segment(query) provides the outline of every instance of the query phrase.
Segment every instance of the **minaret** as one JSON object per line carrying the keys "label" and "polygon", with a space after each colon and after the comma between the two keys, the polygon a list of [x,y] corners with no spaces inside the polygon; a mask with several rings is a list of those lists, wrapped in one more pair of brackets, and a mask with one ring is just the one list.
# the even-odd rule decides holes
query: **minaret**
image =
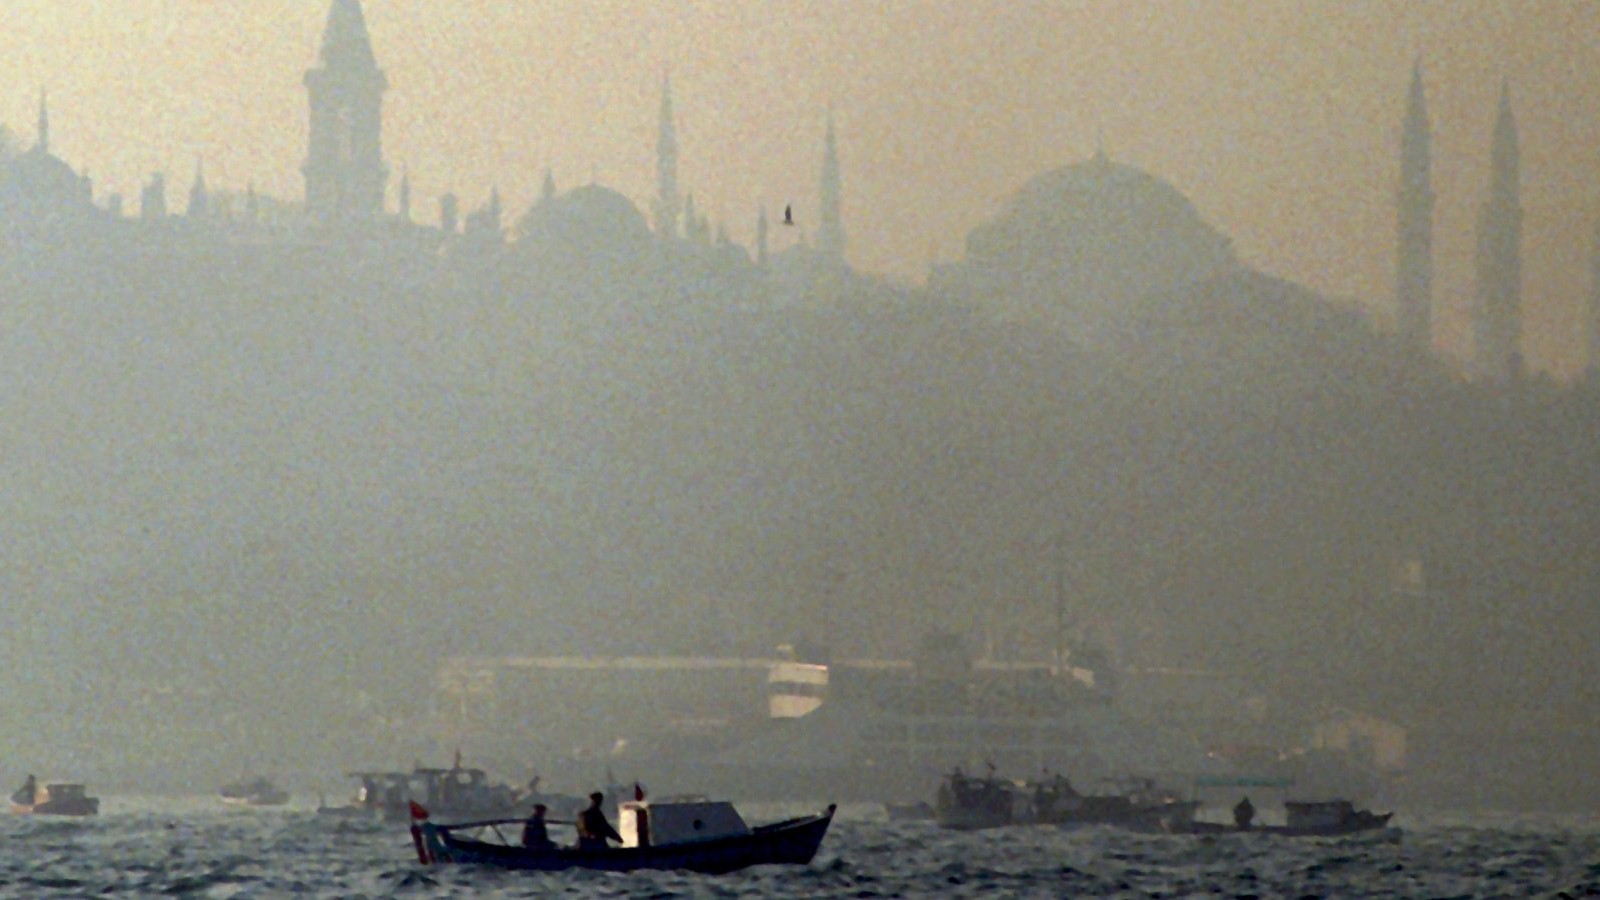
{"label": "minaret", "polygon": [[1518,137],[1512,112],[1508,85],[1503,84],[1493,136],[1490,193],[1480,217],[1477,247],[1477,290],[1474,317],[1474,366],[1479,377],[1502,384],[1520,376],[1522,368],[1520,349],[1521,327],[1521,251],[1522,212],[1520,201]]}
{"label": "minaret", "polygon": [[756,264],[764,269],[768,263],[768,232],[769,226],[767,213],[764,203],[759,206],[757,233]]}
{"label": "minaret", "polygon": [[209,213],[209,194],[203,173],[203,159],[199,159],[196,166],[195,175],[190,189],[186,216],[191,219],[205,218]]}
{"label": "minaret", "polygon": [[663,236],[674,237],[678,235],[678,221],[681,208],[677,180],[678,150],[674,120],[669,76],[664,73],[659,119],[659,132],[657,148],[657,171],[658,193],[654,206],[655,226],[657,233]]}
{"label": "minaret", "polygon": [[398,216],[401,221],[409,224],[411,220],[411,184],[409,178],[409,167],[405,166],[403,170],[401,182],[399,187],[398,210]]}
{"label": "minaret", "polygon": [[820,179],[820,220],[817,238],[817,244],[820,252],[834,262],[844,264],[845,238],[840,212],[841,183],[834,128],[833,113],[830,105],[827,115],[824,154]]}
{"label": "minaret", "polygon": [[1591,271],[1590,300],[1588,314],[1588,360],[1587,373],[1590,380],[1600,378],[1600,222],[1595,229],[1593,256],[1591,262]]}
{"label": "minaret", "polygon": [[41,154],[48,154],[50,150],[50,129],[47,91],[41,88],[37,127],[37,140],[36,149]]}
{"label": "minaret", "polygon": [[1431,316],[1433,269],[1432,249],[1435,197],[1431,187],[1431,135],[1419,62],[1414,65],[1401,139],[1400,179],[1397,194],[1398,223],[1396,317],[1399,334],[1403,345],[1419,354],[1431,351]]}
{"label": "minaret", "polygon": [[378,68],[359,0],[333,0],[317,66],[307,72],[303,81],[308,92],[310,115],[308,156],[302,170],[306,181],[306,205],[312,215],[323,220],[373,218],[382,214],[387,173],[382,158],[381,129],[382,97],[388,86],[383,72]]}

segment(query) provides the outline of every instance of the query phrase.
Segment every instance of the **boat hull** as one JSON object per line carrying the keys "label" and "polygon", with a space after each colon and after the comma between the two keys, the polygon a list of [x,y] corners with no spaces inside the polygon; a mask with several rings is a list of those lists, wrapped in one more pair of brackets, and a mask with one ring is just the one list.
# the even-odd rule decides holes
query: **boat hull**
{"label": "boat hull", "polygon": [[586,869],[606,871],[677,870],[721,874],[759,865],[806,865],[814,858],[831,822],[835,808],[831,805],[825,813],[758,827],[748,834],[701,842],[674,845],[590,850],[562,847],[538,849],[492,843],[455,835],[450,825],[421,824],[421,836],[430,862],[484,865],[516,870],[551,871]]}
{"label": "boat hull", "polygon": [[285,792],[271,794],[247,796],[221,796],[221,802],[226,805],[236,807],[271,807],[287,805],[290,796]]}
{"label": "boat hull", "polygon": [[1343,823],[1310,826],[1264,825],[1241,829],[1231,824],[1215,822],[1194,821],[1179,823],[1159,829],[1168,833],[1208,835],[1229,834],[1260,834],[1284,837],[1340,837],[1358,835],[1373,835],[1388,838],[1399,837],[1401,830],[1388,824],[1392,816],[1392,812]]}
{"label": "boat hull", "polygon": [[49,802],[33,805],[11,803],[11,810],[14,814],[29,815],[77,817],[86,817],[98,815],[99,809],[99,798],[87,798],[82,800],[69,802]]}

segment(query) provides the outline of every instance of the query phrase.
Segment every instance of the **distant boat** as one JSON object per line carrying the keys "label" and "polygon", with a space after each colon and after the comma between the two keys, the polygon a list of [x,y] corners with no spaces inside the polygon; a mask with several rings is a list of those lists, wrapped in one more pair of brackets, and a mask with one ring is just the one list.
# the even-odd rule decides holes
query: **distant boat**
{"label": "distant boat", "polygon": [[935,810],[932,804],[924,800],[910,803],[884,803],[886,815],[890,821],[932,821],[935,817]]}
{"label": "distant boat", "polygon": [[288,802],[290,795],[267,778],[263,777],[242,778],[223,786],[219,791],[222,801],[228,805],[257,807],[280,806]]}
{"label": "distant boat", "polygon": [[540,871],[591,869],[607,871],[684,870],[718,875],[758,865],[806,865],[816,855],[837,807],[830,804],[824,812],[750,828],[731,803],[700,800],[658,802],[630,801],[621,805],[618,830],[623,839],[622,846],[603,849],[581,849],[565,846],[525,847],[508,839],[519,835],[523,819],[504,819],[440,825],[429,821],[426,808],[413,808],[413,841],[422,864],[475,864],[501,868]]}
{"label": "distant boat", "polygon": [[11,797],[11,811],[17,814],[70,816],[80,817],[97,815],[99,810],[99,798],[86,796],[86,787],[80,783],[50,783],[39,789],[35,776],[29,775],[22,786]]}
{"label": "distant boat", "polygon": [[[566,810],[553,804],[555,795],[523,794],[506,784],[491,782],[484,770],[460,766],[459,760],[450,768],[417,767],[410,771],[366,771],[349,773],[350,777],[359,779],[360,785],[350,803],[342,806],[319,805],[318,815],[346,818],[370,818],[404,822],[409,816],[409,805],[413,800],[424,803],[442,815],[464,819],[480,819],[524,815],[534,802],[545,802],[554,809]],[[561,797],[575,804],[576,798]]]}
{"label": "distant boat", "polygon": [[1312,802],[1285,802],[1286,823],[1282,825],[1249,825],[1244,827],[1231,823],[1196,821],[1170,823],[1158,829],[1167,833],[1210,835],[1232,833],[1251,833],[1290,837],[1339,837],[1373,833],[1388,839],[1399,838],[1401,829],[1388,825],[1394,813],[1377,814],[1369,810],[1357,810],[1348,800]]}
{"label": "distant boat", "polygon": [[1192,820],[1201,803],[1184,799],[1144,778],[1112,779],[1113,791],[1105,794],[1080,794],[1066,778],[1058,775],[1042,781],[1020,782],[995,777],[992,772],[986,777],[965,776],[958,768],[946,777],[935,798],[934,815],[941,827],[959,830],[973,830],[1018,825],[1048,824],[1062,826],[1113,825],[1145,830],[1177,830]]}

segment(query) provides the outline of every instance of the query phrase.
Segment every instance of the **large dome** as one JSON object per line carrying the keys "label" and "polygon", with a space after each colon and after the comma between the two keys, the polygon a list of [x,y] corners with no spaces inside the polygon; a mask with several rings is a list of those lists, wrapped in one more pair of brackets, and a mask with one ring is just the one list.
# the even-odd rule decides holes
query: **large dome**
{"label": "large dome", "polygon": [[519,240],[533,244],[554,243],[570,249],[593,250],[630,249],[648,238],[650,233],[644,217],[630,200],[617,191],[592,183],[543,200],[531,208],[518,226]]}
{"label": "large dome", "polygon": [[966,266],[986,280],[1000,279],[1022,288],[1036,299],[1043,295],[1075,304],[1084,301],[1115,301],[1145,296],[1209,279],[1238,265],[1229,239],[1203,220],[1191,202],[1170,184],[1139,169],[1112,161],[1103,154],[1036,176],[1007,201],[996,218],[974,230],[967,239]]}

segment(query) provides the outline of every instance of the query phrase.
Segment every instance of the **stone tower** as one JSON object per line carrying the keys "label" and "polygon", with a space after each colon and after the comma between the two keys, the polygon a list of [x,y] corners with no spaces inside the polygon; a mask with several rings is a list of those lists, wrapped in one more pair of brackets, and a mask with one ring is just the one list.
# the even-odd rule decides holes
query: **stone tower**
{"label": "stone tower", "polygon": [[302,170],[306,184],[306,206],[312,217],[326,221],[376,218],[383,212],[387,173],[382,159],[381,108],[387,82],[375,59],[360,0],[333,0],[317,64],[304,77],[309,100],[310,118],[308,155]]}

